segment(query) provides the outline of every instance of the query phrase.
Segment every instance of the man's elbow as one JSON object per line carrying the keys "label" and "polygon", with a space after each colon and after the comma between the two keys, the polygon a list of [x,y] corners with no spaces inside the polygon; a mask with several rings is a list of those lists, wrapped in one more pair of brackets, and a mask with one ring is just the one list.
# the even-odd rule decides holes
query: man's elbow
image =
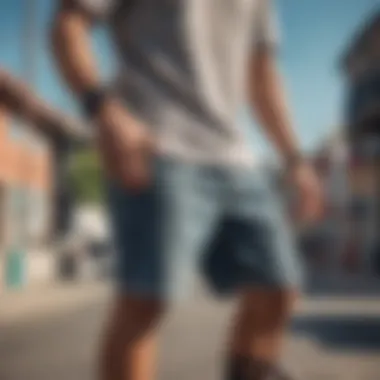
{"label": "man's elbow", "polygon": [[277,63],[276,59],[270,51],[265,50],[259,52],[252,58],[251,65],[251,75],[257,80],[265,80],[267,77],[272,75],[277,69]]}
{"label": "man's elbow", "polygon": [[252,96],[257,97],[261,97],[264,91],[264,93],[275,83],[275,79],[278,75],[277,63],[275,59],[272,54],[266,52],[262,52],[255,55],[252,60],[250,67],[250,91]]}

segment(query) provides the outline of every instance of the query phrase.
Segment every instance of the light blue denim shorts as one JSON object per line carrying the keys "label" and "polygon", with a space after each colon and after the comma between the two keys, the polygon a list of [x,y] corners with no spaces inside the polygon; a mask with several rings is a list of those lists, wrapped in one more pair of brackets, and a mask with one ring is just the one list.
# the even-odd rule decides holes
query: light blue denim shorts
{"label": "light blue denim shorts", "polygon": [[214,165],[199,165],[186,163],[167,158],[158,158],[155,162],[150,187],[141,192],[134,194],[114,183],[108,183],[108,203],[117,252],[116,265],[117,282],[120,291],[139,296],[155,297],[167,301],[181,296],[191,285],[198,273],[202,274],[210,289],[218,295],[228,295],[248,286],[287,287],[299,287],[302,275],[298,254],[281,203],[266,174],[261,169],[231,168]]}

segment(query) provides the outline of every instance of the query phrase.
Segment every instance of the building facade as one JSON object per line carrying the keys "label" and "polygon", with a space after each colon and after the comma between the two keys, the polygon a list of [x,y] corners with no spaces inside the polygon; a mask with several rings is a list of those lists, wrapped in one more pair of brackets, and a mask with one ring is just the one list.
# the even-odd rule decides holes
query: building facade
{"label": "building facade", "polygon": [[313,162],[322,182],[326,203],[326,211],[320,224],[317,228],[317,238],[312,241],[323,240],[323,245],[318,242],[317,246],[321,247],[314,256],[315,269],[322,274],[328,272],[335,276],[345,277],[349,280],[353,276],[364,278],[372,278],[380,275],[375,266],[377,258],[376,246],[377,242],[377,205],[378,199],[377,186],[373,172],[373,167],[370,163],[358,161],[356,157],[350,155],[349,140],[342,134],[338,134],[327,139],[313,156]]}
{"label": "building facade", "polygon": [[[40,245],[47,241],[49,234],[49,224],[50,215],[49,205],[52,193],[52,169],[51,148],[44,136],[28,126],[25,121],[16,118],[4,105],[0,110],[0,188],[1,218],[0,243],[2,247],[8,245],[15,237],[17,231],[24,234],[21,239],[27,241],[29,245]],[[19,216],[17,221],[17,211],[20,211]],[[19,199],[24,199],[24,205]],[[18,206],[25,210],[18,210]],[[25,224],[22,228],[19,223]]]}
{"label": "building facade", "polygon": [[380,8],[364,24],[357,32],[350,42],[341,62],[343,71],[347,81],[347,99],[348,97],[346,112],[347,126],[351,132],[355,134],[360,133],[365,129],[369,129],[369,124],[377,124],[380,117]]}
{"label": "building facade", "polygon": [[81,124],[54,110],[41,100],[21,82],[7,73],[0,71],[0,270],[0,289],[20,287],[35,281],[43,281],[53,274],[54,256],[49,248],[56,238],[60,223],[59,219],[69,206],[62,203],[62,193],[65,189],[64,183],[67,178],[64,176],[65,164],[67,157],[67,146],[76,139],[82,139]]}
{"label": "building facade", "polygon": [[378,233],[380,226],[380,77],[380,8],[378,7],[359,29],[349,45],[343,57],[342,64],[347,83],[347,96],[348,100],[346,112],[347,130],[349,137],[348,141],[350,149],[349,172],[349,182],[353,197],[353,203],[350,215],[351,228],[349,232],[352,249],[348,251],[348,257],[355,257],[351,252],[360,251],[360,260],[352,260],[355,262],[359,262],[366,272],[380,274],[378,263],[380,258],[380,241],[378,237]]}
{"label": "building facade", "polygon": [[[32,129],[22,119],[17,119],[8,108],[3,105],[0,109],[0,247],[2,254],[3,277],[2,281],[3,287],[20,285],[28,280],[26,266],[23,274],[18,271],[16,262],[12,265],[9,261],[11,251],[27,247],[28,252],[38,252],[47,245],[51,234],[50,230],[52,214],[52,170],[51,147],[47,142],[42,134]],[[33,277],[33,273],[29,274]]]}
{"label": "building facade", "polygon": [[366,76],[372,72],[378,71],[380,63],[380,10],[364,23],[363,27],[359,29],[348,48],[343,57],[343,69],[349,77],[351,81],[356,82],[361,80],[365,76]]}

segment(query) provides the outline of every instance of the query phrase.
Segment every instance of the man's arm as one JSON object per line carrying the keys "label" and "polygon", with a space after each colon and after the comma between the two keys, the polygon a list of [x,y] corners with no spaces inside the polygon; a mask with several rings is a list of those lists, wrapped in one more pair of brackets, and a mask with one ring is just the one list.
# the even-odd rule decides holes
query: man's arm
{"label": "man's arm", "polygon": [[154,141],[146,129],[130,114],[121,101],[103,90],[96,65],[96,61],[91,46],[91,27],[96,20],[110,16],[119,0],[61,0],[59,9],[55,19],[52,34],[53,48],[61,74],[82,103],[84,110],[97,127],[99,146],[104,166],[108,176],[133,189],[139,189],[147,184],[149,177],[148,162],[154,148]]}
{"label": "man's arm", "polygon": [[82,126],[59,112],[50,107],[41,99],[24,83],[20,80],[14,77],[0,68],[0,104],[4,104],[9,109],[20,117],[32,122],[34,127],[41,129],[51,137],[60,139],[68,137],[77,138],[84,138],[88,137],[87,131],[83,130]]}
{"label": "man's arm", "polygon": [[249,68],[249,89],[250,103],[257,118],[266,133],[275,146],[282,157],[286,162],[297,160],[300,154],[297,140],[294,133],[289,110],[287,105],[283,87],[277,67],[275,54],[279,43],[279,32],[276,17],[275,10],[271,0],[264,0],[259,3],[253,27],[253,38],[251,58]]}
{"label": "man's arm", "polygon": [[256,115],[258,120],[284,160],[287,174],[292,183],[292,188],[298,196],[298,201],[294,216],[300,221],[309,221],[318,217],[321,211],[322,200],[319,182],[312,167],[302,157],[297,139],[295,135],[283,87],[277,67],[274,53],[277,39],[271,6],[271,0],[263,0],[260,4],[261,8],[256,21],[254,47],[249,68],[249,92],[251,105]]}
{"label": "man's arm", "polygon": [[52,43],[53,51],[59,70],[69,87],[78,95],[80,95],[98,87],[100,83],[95,57],[92,50],[91,41],[91,29],[96,17],[88,10],[80,6],[80,2],[73,0],[60,0],[59,7],[53,24],[52,35]]}
{"label": "man's arm", "polygon": [[257,53],[251,64],[250,92],[251,104],[255,111],[258,120],[282,157],[288,178],[293,191],[298,195],[297,204],[293,205],[293,217],[299,222],[309,222],[319,218],[323,209],[322,202],[322,191],[313,169],[303,157],[296,137],[293,128],[289,111],[278,71],[273,56],[269,51],[264,50]]}
{"label": "man's arm", "polygon": [[253,54],[250,65],[249,82],[249,92],[251,105],[260,124],[285,161],[298,159],[300,152],[298,142],[294,132],[289,110],[286,100],[282,83],[277,67],[275,58],[272,49],[263,47]]}

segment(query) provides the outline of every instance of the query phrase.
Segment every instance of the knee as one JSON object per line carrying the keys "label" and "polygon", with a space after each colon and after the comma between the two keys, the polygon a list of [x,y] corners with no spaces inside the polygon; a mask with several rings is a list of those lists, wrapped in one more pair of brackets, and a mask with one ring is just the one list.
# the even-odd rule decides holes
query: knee
{"label": "knee", "polygon": [[292,313],[297,295],[296,291],[290,290],[249,290],[243,293],[241,304],[241,312],[250,320],[255,319],[265,321],[269,324],[276,324],[286,322]]}
{"label": "knee", "polygon": [[115,301],[109,323],[109,331],[117,338],[130,341],[138,339],[152,331],[158,328],[160,322],[165,311],[164,305],[159,301],[152,299],[148,299],[130,296],[119,296]]}

